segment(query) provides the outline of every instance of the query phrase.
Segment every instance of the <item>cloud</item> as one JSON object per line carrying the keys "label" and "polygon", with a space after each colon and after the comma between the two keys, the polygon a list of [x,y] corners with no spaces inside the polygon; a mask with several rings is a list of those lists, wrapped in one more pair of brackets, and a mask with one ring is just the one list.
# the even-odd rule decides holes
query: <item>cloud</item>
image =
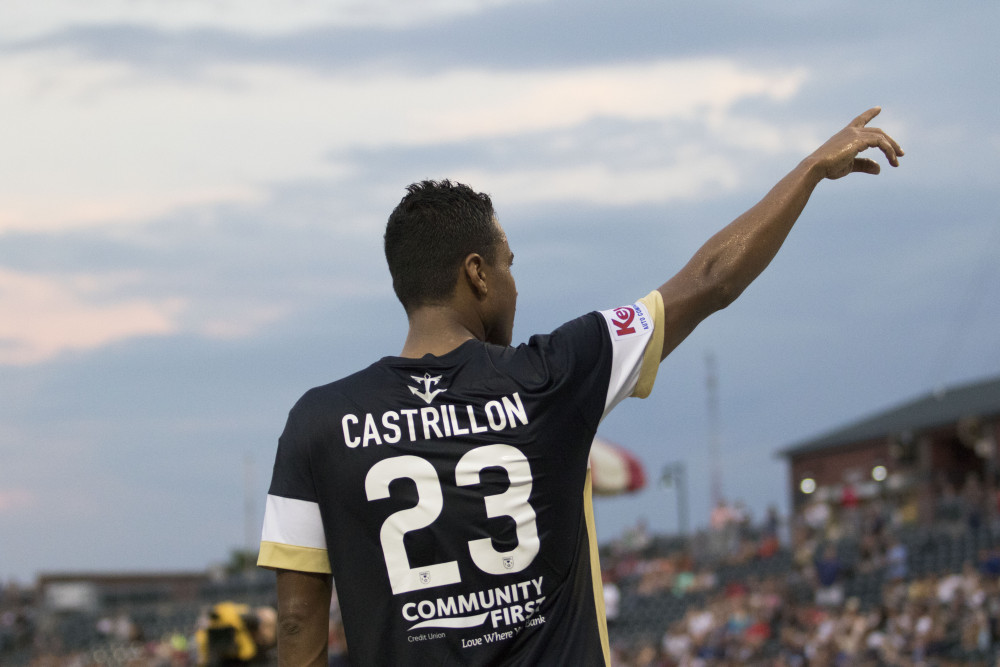
{"label": "cloud", "polygon": [[[795,94],[808,77],[802,68],[759,69],[720,59],[672,61],[522,72],[459,69],[421,76],[392,72],[329,75],[276,66],[218,66],[195,81],[138,78],[124,65],[78,61],[58,53],[21,54],[0,60],[0,76],[7,85],[6,122],[0,133],[6,152],[0,164],[0,177],[8,187],[0,195],[0,229],[61,229],[146,219],[193,203],[260,202],[276,184],[314,179],[343,180],[360,171],[348,154],[359,149],[418,147],[572,130],[599,118],[654,123],[664,128],[680,122],[700,126],[699,137],[713,133],[739,148],[751,143],[772,152],[783,150],[777,128],[736,115],[734,108],[745,100],[785,101]],[[694,187],[696,191],[719,181],[712,176]],[[567,164],[555,168],[555,181],[566,180],[559,173]]]}
{"label": "cloud", "polygon": [[[741,99],[762,97],[777,101],[788,100],[806,79],[806,72],[799,67],[766,71],[739,65],[735,61],[708,59],[655,62],[614,66],[542,70],[529,73],[513,71],[506,72],[454,71],[431,79],[432,93],[450,90],[449,105],[436,105],[425,121],[433,140],[453,140],[457,138],[506,135],[510,133],[571,127],[596,117],[611,117],[630,120],[651,119],[667,122],[690,119],[707,111],[722,115]],[[433,101],[437,95],[426,98]]]}
{"label": "cloud", "polygon": [[67,25],[131,24],[170,30],[221,28],[256,34],[278,34],[304,29],[318,24],[346,27],[399,27],[413,26],[476,13],[499,6],[528,3],[533,0],[411,0],[403,4],[392,0],[293,0],[214,0],[208,3],[201,0],[91,0],[84,5],[73,0],[8,0],[4,4],[4,20],[0,28],[0,38],[9,40],[29,38],[55,31]]}
{"label": "cloud", "polygon": [[[181,0],[177,2],[112,0],[88,3],[85,9],[70,0],[42,3],[12,0],[11,19],[0,25],[0,49],[5,41],[13,49],[65,49],[89,59],[131,63],[154,75],[190,76],[212,65],[237,62],[282,64],[325,71],[361,71],[389,63],[411,72],[443,71],[460,62],[473,69],[516,69],[527,71],[542,68],[645,61],[666,56],[730,55],[744,62],[774,62],[773,53],[783,51],[781,62],[854,64],[859,47],[873,60],[873,48],[902,53],[913,30],[933,26],[932,41],[962,18],[960,8],[943,18],[932,3],[912,3],[911,12],[893,15],[894,30],[887,33],[879,22],[858,23],[849,2],[836,13],[820,4],[790,7],[787,3],[758,3],[735,10],[722,0],[668,4],[629,0],[610,3],[599,0],[418,0],[401,4],[392,0],[301,0],[279,4],[273,0],[218,1]],[[854,1],[856,10],[866,6]]]}
{"label": "cloud", "polygon": [[[364,187],[298,186],[276,190],[262,205],[202,207],[183,210],[146,222],[62,231],[9,232],[0,236],[0,309],[7,315],[0,324],[0,364],[27,364],[43,362],[66,350],[88,350],[117,343],[129,338],[155,336],[196,337],[230,341],[246,338],[324,303],[380,298],[391,294],[383,262],[372,263],[367,255],[380,253],[378,233],[368,233],[376,224],[364,217]],[[379,217],[384,220],[388,206],[379,206]]]}
{"label": "cloud", "polygon": [[181,299],[168,299],[163,301],[135,300],[109,303],[93,302],[87,297],[100,289],[101,277],[83,275],[67,277],[35,276],[0,269],[0,308],[5,315],[0,322],[0,363],[20,364],[37,362],[65,349],[88,349],[136,335],[163,335],[176,331],[175,318],[184,305]]}
{"label": "cloud", "polygon": [[33,507],[37,501],[36,494],[29,490],[18,488],[11,488],[9,489],[0,489],[0,514],[12,513]]}
{"label": "cloud", "polygon": [[721,156],[696,156],[668,167],[615,170],[598,163],[564,167],[542,171],[528,169],[491,172],[473,168],[459,169],[456,174],[458,180],[474,184],[489,184],[491,192],[506,204],[535,204],[561,200],[597,204],[626,205],[700,198],[712,192],[730,189],[740,182],[738,173],[731,161]]}
{"label": "cloud", "polygon": [[250,335],[298,311],[308,296],[325,298],[374,292],[361,278],[372,273],[347,251],[334,251],[329,264],[308,275],[291,270],[290,257],[310,258],[319,239],[329,240],[330,248],[348,248],[340,240],[381,223],[408,181],[447,174],[497,194],[504,205],[576,202],[621,206],[707,197],[742,186],[745,174],[733,158],[745,150],[775,156],[791,149],[775,127],[736,112],[742,102],[778,103],[794,96],[809,76],[802,68],[757,69],[719,58],[541,70],[530,72],[457,69],[415,77],[389,70],[373,76],[319,73],[278,66],[216,66],[196,80],[144,79],[122,64],[79,61],[60,53],[21,53],[0,60],[0,73],[11,73],[10,120],[0,131],[8,152],[0,160],[0,177],[10,186],[0,193],[0,243],[21,248],[4,259],[0,281],[5,308],[16,315],[0,325],[0,363],[35,363],[69,349],[91,349],[133,336],[192,334],[233,339]]}

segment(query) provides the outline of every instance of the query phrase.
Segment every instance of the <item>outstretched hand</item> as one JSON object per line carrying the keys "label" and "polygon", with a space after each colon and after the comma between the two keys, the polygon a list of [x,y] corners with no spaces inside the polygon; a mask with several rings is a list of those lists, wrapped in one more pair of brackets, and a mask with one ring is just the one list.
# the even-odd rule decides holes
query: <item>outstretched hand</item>
{"label": "outstretched hand", "polygon": [[810,155],[809,159],[815,161],[823,178],[838,179],[854,172],[876,174],[880,173],[880,165],[872,159],[858,157],[859,153],[870,148],[878,148],[884,153],[889,163],[895,167],[899,166],[898,157],[904,154],[899,144],[881,129],[866,127],[869,122],[880,113],[881,107],[874,107],[862,113]]}

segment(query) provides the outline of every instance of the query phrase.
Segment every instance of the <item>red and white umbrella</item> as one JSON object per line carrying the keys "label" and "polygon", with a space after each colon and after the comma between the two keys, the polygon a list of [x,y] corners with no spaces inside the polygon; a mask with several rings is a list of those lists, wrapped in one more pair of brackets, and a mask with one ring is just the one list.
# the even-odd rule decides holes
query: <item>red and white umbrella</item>
{"label": "red and white umbrella", "polygon": [[600,437],[595,437],[590,454],[590,462],[593,494],[607,496],[634,492],[644,488],[646,481],[646,476],[641,462],[631,453],[621,446]]}

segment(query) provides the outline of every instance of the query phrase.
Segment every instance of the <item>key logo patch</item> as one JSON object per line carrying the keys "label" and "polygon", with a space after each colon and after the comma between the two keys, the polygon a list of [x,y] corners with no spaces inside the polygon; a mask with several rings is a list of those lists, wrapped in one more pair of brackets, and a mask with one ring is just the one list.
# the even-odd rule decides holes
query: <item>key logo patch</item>
{"label": "key logo patch", "polygon": [[633,307],[629,306],[625,307],[620,307],[614,310],[614,318],[611,323],[615,326],[617,336],[622,336],[635,333],[636,331],[632,324],[635,318],[635,311]]}

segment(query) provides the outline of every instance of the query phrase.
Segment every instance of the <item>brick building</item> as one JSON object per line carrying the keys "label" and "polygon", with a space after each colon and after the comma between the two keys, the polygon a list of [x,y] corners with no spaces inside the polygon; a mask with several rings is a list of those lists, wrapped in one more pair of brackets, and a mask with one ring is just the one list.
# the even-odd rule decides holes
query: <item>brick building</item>
{"label": "brick building", "polygon": [[824,502],[833,507],[848,505],[862,506],[876,498],[887,500],[911,521],[926,522],[937,518],[948,497],[976,493],[985,498],[994,495],[1000,487],[1000,466],[997,443],[1000,439],[1000,377],[937,391],[787,448],[778,453],[789,462],[790,507],[797,515],[809,504]]}

